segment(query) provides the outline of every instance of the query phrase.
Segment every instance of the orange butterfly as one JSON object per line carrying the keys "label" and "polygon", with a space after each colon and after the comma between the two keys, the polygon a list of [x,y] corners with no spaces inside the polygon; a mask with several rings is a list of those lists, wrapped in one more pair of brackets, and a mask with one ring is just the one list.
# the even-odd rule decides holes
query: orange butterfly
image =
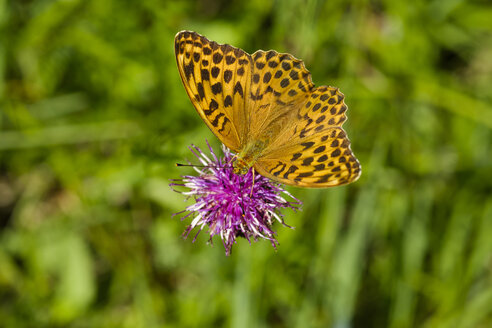
{"label": "orange butterfly", "polygon": [[263,176],[282,183],[302,187],[322,188],[341,185],[356,181],[361,173],[360,165],[350,148],[350,142],[342,126],[345,120],[347,107],[344,103],[344,96],[337,88],[324,86],[315,87],[311,79],[311,75],[302,61],[288,54],[259,50],[251,55],[240,49],[226,44],[220,45],[194,32],[182,31],[175,36],[175,51],[178,68],[185,88],[196,110],[211,130],[228,148],[238,154],[234,166],[236,174],[244,174],[252,167]]}

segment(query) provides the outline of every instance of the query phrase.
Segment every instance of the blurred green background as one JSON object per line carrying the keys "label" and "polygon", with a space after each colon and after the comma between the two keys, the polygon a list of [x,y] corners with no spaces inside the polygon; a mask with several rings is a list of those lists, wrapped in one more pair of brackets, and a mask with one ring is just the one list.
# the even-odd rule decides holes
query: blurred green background
{"label": "blurred green background", "polygon": [[[286,1],[255,0],[245,1],[0,0],[0,327],[492,327],[492,7],[489,1],[432,0]],[[251,53],[258,49],[274,49],[303,58],[316,84],[338,86],[346,96],[349,121],[344,125],[364,170],[359,181],[348,186],[322,190],[288,189],[305,204],[302,212],[283,211],[292,230],[276,225],[280,245],[276,253],[267,241],[249,244],[241,239],[227,258],[219,238],[211,248],[203,232],[194,245],[180,236],[189,222],[170,217],[187,206],[183,196],[168,188],[169,179],[193,172],[188,168],[176,168],[173,164],[194,158],[187,148],[192,142],[203,148],[208,138],[218,152],[220,144],[197,115],[181,84],[174,57],[173,36],[182,29],[194,30],[220,43],[230,43]]]}

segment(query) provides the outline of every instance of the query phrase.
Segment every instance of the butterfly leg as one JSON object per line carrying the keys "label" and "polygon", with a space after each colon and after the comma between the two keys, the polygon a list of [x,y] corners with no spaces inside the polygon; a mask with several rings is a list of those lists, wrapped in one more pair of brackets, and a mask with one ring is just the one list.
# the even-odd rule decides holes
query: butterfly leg
{"label": "butterfly leg", "polygon": [[236,158],[237,160],[238,155],[236,153],[227,163],[227,165],[231,164]]}
{"label": "butterfly leg", "polygon": [[250,197],[252,197],[253,189],[255,181],[255,170],[256,169],[252,168],[252,174],[253,180],[250,192]]}

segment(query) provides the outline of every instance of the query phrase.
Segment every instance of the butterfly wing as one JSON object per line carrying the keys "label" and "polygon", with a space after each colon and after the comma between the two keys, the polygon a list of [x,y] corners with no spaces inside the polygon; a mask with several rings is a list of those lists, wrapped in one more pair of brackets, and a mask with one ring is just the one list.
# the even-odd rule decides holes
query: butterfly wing
{"label": "butterfly wing", "polygon": [[201,117],[216,136],[229,148],[234,151],[240,150],[243,141],[248,134],[246,102],[246,95],[249,89],[249,83],[251,72],[251,56],[240,49],[227,45],[220,45],[194,32],[182,31],[175,36],[175,52],[177,64],[183,84],[195,108]]}
{"label": "butterfly wing", "polygon": [[278,149],[259,160],[255,165],[255,169],[262,175],[279,182],[300,187],[321,188],[343,185],[357,180],[361,172],[360,164],[350,149],[350,143],[344,130],[340,127],[335,127],[324,130],[322,133],[317,133],[303,139],[297,138],[297,143]]}
{"label": "butterfly wing", "polygon": [[287,127],[297,120],[297,113],[296,109],[304,103],[314,87],[310,74],[304,66],[303,62],[289,54],[278,53],[272,50],[268,51],[259,50],[251,56],[253,60],[250,87],[248,95],[249,121],[249,139],[263,141],[267,146],[271,146]]}
{"label": "butterfly wing", "polygon": [[344,95],[336,88],[323,86],[315,88],[309,72],[301,61],[288,54],[279,54],[273,51],[259,51],[252,55],[253,69],[249,96],[252,102],[250,132],[251,138],[265,142],[266,146],[259,157],[255,167],[260,174],[283,183],[297,186],[318,188],[342,185],[356,180],[360,174],[360,165],[350,149],[350,142],[345,132],[341,127],[345,120],[347,107],[344,103]]}

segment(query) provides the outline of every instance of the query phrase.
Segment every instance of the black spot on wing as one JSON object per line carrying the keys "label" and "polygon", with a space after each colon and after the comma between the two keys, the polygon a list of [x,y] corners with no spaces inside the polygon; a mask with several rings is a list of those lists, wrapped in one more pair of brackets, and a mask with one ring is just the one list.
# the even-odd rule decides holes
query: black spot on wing
{"label": "black spot on wing", "polygon": [[217,127],[218,125],[218,123],[221,117],[226,116],[222,113],[219,113],[211,123],[214,127]]}
{"label": "black spot on wing", "polygon": [[298,175],[295,180],[298,181],[302,180],[302,178],[309,177],[313,175],[315,173],[311,172],[306,172],[302,173],[298,174]]}
{"label": "black spot on wing", "polygon": [[227,95],[224,100],[224,105],[225,107],[229,107],[233,105],[232,98],[230,95]]}
{"label": "black spot on wing", "polygon": [[224,80],[227,84],[228,83],[231,81],[233,74],[231,70],[225,70],[224,73]]}
{"label": "black spot on wing", "polygon": [[307,157],[309,158],[305,158],[302,163],[302,166],[310,166],[311,164],[314,160],[314,158],[312,157]]}
{"label": "black spot on wing", "polygon": [[210,78],[210,74],[208,70],[206,69],[202,69],[201,72],[201,77],[202,81],[208,81]]}
{"label": "black spot on wing", "polygon": [[216,95],[222,92],[222,84],[219,82],[218,82],[213,85],[212,86],[211,88],[214,95]]}
{"label": "black spot on wing", "polygon": [[289,90],[288,95],[292,97],[296,96],[298,94],[294,89],[290,89],[292,90]]}
{"label": "black spot on wing", "polygon": [[224,117],[224,119],[222,123],[221,128],[217,131],[219,132],[223,132],[225,129],[226,124],[231,122],[230,121],[227,117]]}
{"label": "black spot on wing", "polygon": [[302,153],[297,153],[293,154],[293,156],[290,161],[294,161],[301,157],[302,155]]}
{"label": "black spot on wing", "polygon": [[213,61],[215,64],[219,64],[222,60],[223,59],[223,55],[221,53],[217,52],[213,55]]}
{"label": "black spot on wing", "polygon": [[211,110],[215,110],[218,109],[218,105],[219,106],[217,102],[213,99],[210,102],[209,107]]}
{"label": "black spot on wing", "polygon": [[306,147],[303,150],[303,151],[308,149],[312,147],[315,143],[311,141],[309,142],[301,143],[301,146]]}
{"label": "black spot on wing", "polygon": [[257,100],[261,100],[263,98],[263,94],[260,94],[259,90],[258,88],[256,92],[254,95],[251,91],[250,94],[250,98],[255,101]]}
{"label": "black spot on wing", "polygon": [[204,112],[206,116],[210,116],[217,108],[218,110],[219,105],[215,99],[211,99],[209,106],[209,109],[205,110],[204,111]]}
{"label": "black spot on wing", "polygon": [[175,43],[175,54],[178,54],[179,52],[180,44],[178,40],[176,38]]}
{"label": "black spot on wing", "polygon": [[298,72],[299,71],[292,70],[289,74],[289,76],[292,78],[290,79],[297,80],[299,79]]}
{"label": "black spot on wing", "polygon": [[216,66],[215,66],[211,69],[211,73],[213,78],[217,78],[220,72],[220,68]]}
{"label": "black spot on wing", "polygon": [[266,55],[266,61],[268,61],[277,54],[276,53],[276,52],[272,50],[271,50],[267,52]]}
{"label": "black spot on wing", "polygon": [[201,101],[205,96],[204,87],[203,89],[203,85],[200,81],[198,84],[197,82],[197,86],[198,94]]}
{"label": "black spot on wing", "polygon": [[270,173],[274,175],[274,176],[278,176],[285,168],[286,166],[287,165],[281,162],[278,162],[278,163],[274,168],[270,170]]}
{"label": "black spot on wing", "polygon": [[184,70],[186,79],[189,80],[194,73],[194,62],[192,61],[190,61],[189,64],[183,66]]}
{"label": "black spot on wing", "polygon": [[238,81],[235,86],[234,89],[234,94],[233,92],[234,96],[237,92],[241,97],[244,97],[243,93],[243,89],[241,83]]}
{"label": "black spot on wing", "polygon": [[253,59],[256,61],[262,57],[263,56],[263,52],[261,51],[256,52],[253,56]]}
{"label": "black spot on wing", "polygon": [[332,174],[326,174],[324,175],[315,182],[318,183],[324,183],[328,182],[328,180],[334,175]]}
{"label": "black spot on wing", "polygon": [[284,179],[288,179],[288,175],[294,173],[297,169],[298,171],[298,167],[294,165],[293,165],[291,166],[290,166],[288,170],[287,170],[283,176]]}

